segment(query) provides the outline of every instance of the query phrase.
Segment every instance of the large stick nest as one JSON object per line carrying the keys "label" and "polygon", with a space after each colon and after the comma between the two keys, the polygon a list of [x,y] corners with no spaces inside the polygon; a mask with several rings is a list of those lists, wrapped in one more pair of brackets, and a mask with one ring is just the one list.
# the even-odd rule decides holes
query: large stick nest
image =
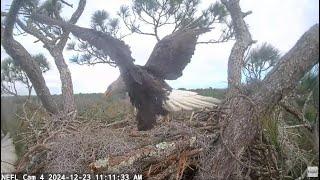
{"label": "large stick nest", "polygon": [[[212,150],[219,139],[220,128],[219,123],[225,116],[224,109],[220,107],[212,109],[206,109],[196,112],[187,112],[176,114],[168,120],[163,120],[159,121],[155,128],[149,131],[136,131],[136,124],[132,115],[124,120],[108,124],[93,122],[79,123],[70,123],[66,126],[58,131],[54,131],[44,140],[32,148],[21,160],[18,166],[18,172],[30,172],[83,173],[136,173],[143,174],[143,178],[154,179],[207,179],[213,176],[210,170],[210,160],[213,157]],[[254,165],[246,166],[248,159],[261,159],[261,157],[253,158],[251,152],[250,157],[246,156],[239,161],[243,162],[243,169],[240,174],[243,176],[257,176],[257,170],[259,175],[267,175],[267,177],[272,177],[277,173],[277,169],[271,166],[269,160],[267,166],[260,162],[255,161]],[[264,156],[264,151],[257,156]],[[248,149],[247,153],[253,151]],[[261,166],[261,168],[254,168],[257,166]]]}

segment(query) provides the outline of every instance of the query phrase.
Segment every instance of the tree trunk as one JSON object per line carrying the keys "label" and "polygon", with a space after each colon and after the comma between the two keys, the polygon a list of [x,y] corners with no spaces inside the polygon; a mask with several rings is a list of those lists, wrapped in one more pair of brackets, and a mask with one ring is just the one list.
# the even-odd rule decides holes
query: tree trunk
{"label": "tree trunk", "polygon": [[33,85],[35,90],[43,105],[45,109],[49,112],[53,114],[58,114],[58,109],[52,98],[49,90],[46,84],[40,68],[39,66],[32,57],[22,45],[11,37],[3,37],[2,40],[2,44],[7,53],[11,56],[14,61],[25,71]]}
{"label": "tree trunk", "polygon": [[56,49],[51,49],[50,52],[54,59],[60,75],[62,95],[63,101],[63,109],[64,115],[71,115],[70,117],[75,116],[76,114],[76,109],[74,97],[73,92],[73,85],[70,71],[67,65],[63,56],[62,51],[60,51]]}
{"label": "tree trunk", "polygon": [[318,62],[319,56],[319,28],[318,24],[312,27],[305,33],[291,50],[281,58],[279,62],[269,74],[266,77],[262,82],[262,85],[257,92],[249,97],[241,96],[237,97],[234,101],[229,102],[231,107],[230,112],[231,116],[221,125],[225,128],[221,135],[221,140],[215,149],[215,156],[212,169],[218,179],[226,179],[232,175],[236,170],[240,159],[243,152],[250,144],[257,135],[259,128],[259,119],[275,106],[283,97],[295,87],[304,74],[312,68]]}
{"label": "tree trunk", "polygon": [[[243,65],[243,60],[244,54],[247,49],[253,42],[251,35],[248,29],[244,20],[242,19],[245,17],[244,12],[243,14],[239,5],[239,0],[222,0],[222,2],[230,13],[232,20],[233,28],[235,33],[236,41],[231,51],[228,62],[228,96],[231,96],[235,94],[239,93],[239,88],[241,84],[241,72]],[[247,13],[246,15],[247,15],[251,13]]]}
{"label": "tree trunk", "polygon": [[317,115],[313,129],[314,133],[313,133],[314,135],[314,139],[315,143],[314,148],[316,152],[318,159],[319,157],[319,112]]}
{"label": "tree trunk", "polygon": [[58,109],[52,98],[49,90],[45,83],[41,70],[39,66],[25,48],[18,42],[14,39],[12,34],[17,14],[19,10],[22,5],[23,1],[13,1],[6,19],[4,28],[1,27],[1,34],[2,44],[7,53],[11,56],[14,61],[21,66],[21,67],[27,74],[34,87],[36,92],[40,99],[43,105],[50,113],[54,114],[58,114]]}
{"label": "tree trunk", "polygon": [[[60,37],[59,41],[54,47],[48,46],[48,49],[52,56],[53,56],[60,75],[62,96],[63,100],[63,108],[64,114],[68,120],[72,120],[76,117],[77,113],[76,108],[74,97],[73,85],[70,71],[63,56],[63,51],[66,44],[68,40],[70,33],[70,31],[63,29],[63,33]],[[86,0],[80,0],[78,4],[78,6],[76,10],[72,15],[69,21],[69,23],[74,24],[77,22],[84,10],[86,4]],[[49,45],[49,43],[46,44]]]}
{"label": "tree trunk", "polygon": [[[37,29],[33,24],[28,23],[25,25],[20,19],[16,19],[18,26],[28,33],[36,37],[44,43],[44,47],[48,49],[52,56],[54,57],[55,63],[59,71],[60,75],[63,102],[63,114],[64,118],[69,119],[75,117],[76,113],[76,108],[73,93],[73,87],[70,70],[69,70],[62,53],[68,39],[70,32],[65,30],[63,32],[59,38],[58,44],[54,40],[50,40],[46,35],[46,33],[41,32],[41,29]],[[78,6],[76,10],[72,15],[69,21],[71,24],[75,24],[81,15],[83,11],[86,4],[86,0],[79,0]],[[43,102],[44,106],[49,112],[53,113],[52,108],[48,108],[45,104],[49,104]],[[19,10],[17,3],[13,2],[11,6],[16,6],[17,10]],[[36,89],[37,94],[40,98],[42,100],[38,92],[40,92]],[[14,25],[14,18],[12,22]],[[30,79],[29,72],[28,76]],[[30,65],[31,67],[34,65]]]}

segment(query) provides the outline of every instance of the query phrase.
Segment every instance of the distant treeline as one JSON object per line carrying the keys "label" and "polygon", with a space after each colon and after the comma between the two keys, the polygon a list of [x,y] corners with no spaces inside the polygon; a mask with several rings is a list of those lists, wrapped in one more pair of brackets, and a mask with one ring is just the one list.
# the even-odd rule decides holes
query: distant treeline
{"label": "distant treeline", "polygon": [[[226,89],[221,89],[213,88],[209,87],[209,88],[186,89],[187,88],[177,88],[180,90],[186,90],[196,92],[201,95],[206,96],[208,96],[218,98],[224,98],[226,91]],[[101,98],[105,96],[101,93],[80,93],[74,95],[76,99],[75,98],[76,101],[80,99],[90,99],[90,101],[94,101],[99,102],[107,99]],[[16,97],[10,96],[1,96],[1,100],[4,101],[8,100],[12,100],[17,103],[21,103],[24,102],[27,97],[28,96],[20,96]],[[113,101],[119,98],[124,98],[126,94],[124,93],[117,93],[112,96],[109,100]],[[57,101],[58,101],[59,106],[62,102],[61,95],[53,95],[53,98]],[[32,95],[31,97],[31,101],[35,102],[39,101],[40,104],[40,102],[37,96]]]}

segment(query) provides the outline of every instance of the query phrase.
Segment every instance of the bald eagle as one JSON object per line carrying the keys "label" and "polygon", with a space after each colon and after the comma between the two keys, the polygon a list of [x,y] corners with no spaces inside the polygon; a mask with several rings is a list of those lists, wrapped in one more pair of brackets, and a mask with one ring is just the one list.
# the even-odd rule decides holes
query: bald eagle
{"label": "bald eagle", "polygon": [[[171,34],[166,36],[156,44],[147,62],[144,66],[135,65],[129,46],[122,41],[111,36],[110,34],[97,31],[93,29],[80,27],[63,21],[51,19],[42,15],[36,15],[35,20],[46,24],[59,26],[64,30],[70,31],[75,36],[89,43],[94,46],[112,59],[119,68],[122,79],[125,85],[130,98],[131,103],[137,108],[137,114],[136,118],[138,122],[138,130],[148,130],[153,127],[158,115],[165,115],[169,112],[164,106],[170,96],[172,89],[164,80],[174,80],[181,76],[184,69],[190,61],[195,49],[196,43],[200,35],[211,30],[208,28],[203,28],[181,29]],[[146,45],[141,42],[141,46]]]}
{"label": "bald eagle", "polygon": [[[196,109],[208,107],[208,108],[216,106],[221,102],[220,100],[212,97],[201,96],[195,92],[183,90],[170,89],[172,90],[167,90],[167,97],[162,106],[168,112],[174,112],[184,110],[194,110]],[[127,96],[127,91],[126,86],[121,76],[119,76],[115,81],[110,84],[104,94],[107,97],[111,96],[114,94],[118,95],[122,95],[126,94]]]}
{"label": "bald eagle", "polygon": [[[145,66],[134,65],[131,69],[136,69],[134,73],[130,74],[130,69],[125,71],[122,70],[120,64],[119,65],[121,76],[113,83],[109,87],[106,92],[107,96],[117,89],[125,88],[128,93],[132,104],[136,107],[137,111],[136,119],[138,123],[138,130],[150,130],[154,125],[158,115],[166,116],[170,111],[187,110],[204,107],[212,107],[221,101],[214,98],[201,96],[194,92],[178,90],[172,89],[164,80],[174,80],[181,76],[183,70],[190,61],[195,49],[195,46],[199,35],[210,30],[206,28],[199,29],[194,29],[180,30],[172,34],[165,37],[156,44]],[[138,78],[134,78],[138,73]]]}

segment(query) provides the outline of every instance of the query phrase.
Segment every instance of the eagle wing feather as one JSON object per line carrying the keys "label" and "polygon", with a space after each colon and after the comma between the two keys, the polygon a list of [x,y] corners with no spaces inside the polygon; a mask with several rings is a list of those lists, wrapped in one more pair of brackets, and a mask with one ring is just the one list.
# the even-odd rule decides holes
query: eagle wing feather
{"label": "eagle wing feather", "polygon": [[170,80],[174,80],[181,76],[182,76],[182,72],[190,61],[192,56],[194,53],[197,40],[199,35],[206,32],[211,30],[208,28],[198,28],[196,29],[192,29],[180,30],[168,35],[158,42],[155,46],[146,64],[145,63],[145,68],[152,72],[156,76],[162,79]]}

